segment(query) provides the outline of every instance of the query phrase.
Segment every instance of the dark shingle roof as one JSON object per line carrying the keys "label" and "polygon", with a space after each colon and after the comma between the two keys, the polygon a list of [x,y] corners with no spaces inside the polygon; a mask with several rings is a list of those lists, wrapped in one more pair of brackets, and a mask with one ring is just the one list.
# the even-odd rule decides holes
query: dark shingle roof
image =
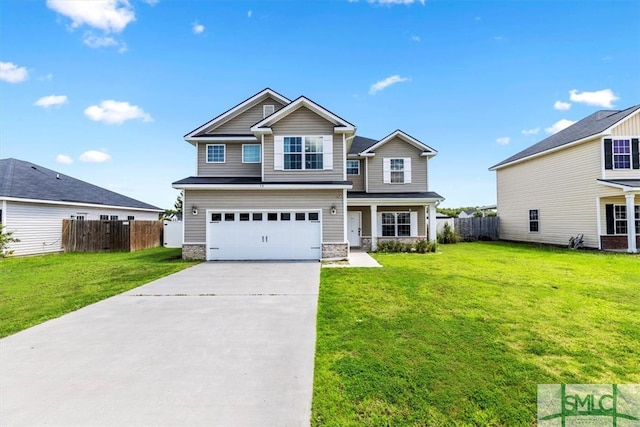
{"label": "dark shingle roof", "polygon": [[256,184],[265,185],[271,184],[280,185],[303,185],[307,186],[312,185],[351,185],[352,181],[264,181],[259,177],[219,177],[193,176],[192,177],[188,177],[173,183],[173,185],[258,185]]}
{"label": "dark shingle roof", "polygon": [[613,184],[627,187],[640,188],[640,180],[638,179],[625,179],[611,180],[599,179],[598,181],[605,183]]}
{"label": "dark shingle roof", "polygon": [[393,199],[404,198],[409,199],[413,198],[418,199],[438,199],[436,198],[444,199],[442,196],[435,192],[409,192],[387,193],[375,193],[359,192],[347,191],[348,198],[358,199],[356,198],[375,199]]}
{"label": "dark shingle roof", "polygon": [[514,155],[491,167],[491,169],[549,150],[601,133],[623,119],[640,109],[640,104],[623,110],[602,110],[592,114],[557,133],[525,149]]}
{"label": "dark shingle roof", "polygon": [[0,197],[6,197],[74,203],[84,203],[161,211],[162,209],[68,176],[29,162],[10,158],[0,160]]}
{"label": "dark shingle roof", "polygon": [[348,154],[358,154],[364,151],[368,148],[380,141],[378,140],[359,136],[355,136],[353,140]]}

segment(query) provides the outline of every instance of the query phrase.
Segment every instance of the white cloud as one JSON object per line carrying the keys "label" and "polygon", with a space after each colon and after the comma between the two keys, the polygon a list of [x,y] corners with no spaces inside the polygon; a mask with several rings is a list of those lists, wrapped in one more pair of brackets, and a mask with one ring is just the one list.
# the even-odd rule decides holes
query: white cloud
{"label": "white cloud", "polygon": [[531,135],[535,135],[539,133],[540,129],[539,126],[538,128],[534,128],[522,130],[521,133],[524,135],[530,136]]}
{"label": "white cloud", "polygon": [[53,78],[53,74],[51,73],[49,73],[46,75],[38,78],[38,80],[43,81],[51,81]]}
{"label": "white cloud", "polygon": [[510,137],[499,137],[501,138],[497,138],[496,141],[499,145],[505,145],[509,144],[511,140]]}
{"label": "white cloud", "polygon": [[111,156],[105,152],[94,150],[90,150],[85,152],[80,156],[80,160],[84,162],[95,163],[102,163],[111,160]]}
{"label": "white cloud", "polygon": [[413,35],[411,38],[412,41],[416,42],[420,42],[421,40],[421,38],[419,36]]}
{"label": "white cloud", "polygon": [[551,134],[555,134],[577,122],[565,119],[561,119],[555,123],[551,126],[545,129],[546,132]]}
{"label": "white cloud", "polygon": [[130,23],[136,20],[133,8],[128,0],[103,0],[81,1],[57,0],[47,0],[47,6],[58,13],[71,19],[71,28],[77,28],[86,25],[108,32],[113,32],[120,33]]}
{"label": "white cloud", "polygon": [[113,100],[105,100],[98,105],[94,105],[89,107],[84,110],[85,115],[92,120],[97,121],[101,121],[108,124],[120,124],[127,120],[136,119],[142,119],[142,121],[147,122],[153,121],[152,117],[141,108],[137,106],[129,104],[128,102],[121,102]]}
{"label": "white cloud", "polygon": [[204,32],[205,28],[205,26],[196,22],[195,21],[192,25],[192,30],[194,34],[200,34]]}
{"label": "white cloud", "polygon": [[56,156],[56,162],[62,164],[69,164],[73,163],[73,162],[72,158],[68,156],[63,154],[60,154]]}
{"label": "white cloud", "polygon": [[588,105],[604,107],[605,108],[613,108],[613,101],[620,99],[612,91],[611,89],[604,89],[599,91],[589,92],[580,92],[574,89],[569,91],[570,95],[570,100],[574,102],[584,103]]}
{"label": "white cloud", "polygon": [[249,10],[247,13],[247,17],[250,18],[252,18],[252,14],[253,14],[252,10]]}
{"label": "white cloud", "polygon": [[394,84],[409,81],[409,78],[403,77],[399,75],[393,75],[386,78],[375,83],[370,87],[369,94],[373,95],[374,94]]}
{"label": "white cloud", "polygon": [[571,108],[572,104],[567,102],[563,102],[558,100],[554,104],[554,109],[562,111],[568,110]]}
{"label": "white cloud", "polygon": [[39,99],[34,103],[35,106],[39,106],[41,107],[48,108],[52,106],[59,106],[63,104],[67,103],[68,99],[67,96],[61,95],[49,95],[51,96],[46,96]]}
{"label": "white cloud", "polygon": [[118,46],[119,42],[112,37],[108,36],[97,36],[90,32],[86,32],[83,38],[83,43],[88,46],[92,48],[100,48],[114,46]]}
{"label": "white cloud", "polygon": [[20,67],[10,62],[0,62],[0,80],[5,81],[11,83],[18,83],[23,81],[28,78],[28,70],[24,67]]}

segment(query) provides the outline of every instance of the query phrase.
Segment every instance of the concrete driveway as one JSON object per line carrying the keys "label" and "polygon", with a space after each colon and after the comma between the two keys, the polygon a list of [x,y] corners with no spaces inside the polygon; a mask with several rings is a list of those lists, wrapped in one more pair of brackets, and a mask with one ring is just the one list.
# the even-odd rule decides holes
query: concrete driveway
{"label": "concrete driveway", "polygon": [[0,340],[0,423],[3,427],[44,425],[77,426],[309,426],[311,404],[317,303],[320,263],[204,263]]}

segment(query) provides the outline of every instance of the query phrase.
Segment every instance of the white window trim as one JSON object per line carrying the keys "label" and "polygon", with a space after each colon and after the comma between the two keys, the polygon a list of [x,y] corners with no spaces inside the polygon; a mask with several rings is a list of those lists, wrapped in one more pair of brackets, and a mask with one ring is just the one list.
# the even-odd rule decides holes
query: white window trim
{"label": "white window trim", "polygon": [[[613,221],[614,219],[614,235],[623,236],[624,236],[628,235],[629,231],[627,229],[627,232],[623,233],[618,233],[617,230],[616,223],[619,222],[623,222],[627,225],[627,219],[628,215],[626,211],[626,205],[616,204],[614,204]],[[625,219],[617,219],[616,216],[616,207],[621,207],[624,209],[625,215]],[[634,213],[633,213],[635,222],[640,220],[640,218],[635,218],[635,208],[636,208],[640,207],[640,205],[634,205]],[[636,229],[636,234],[640,234],[640,228],[639,230],[637,226]]]}
{"label": "white window trim", "polygon": [[[378,237],[385,238],[403,238],[418,237],[418,212],[413,210],[409,211],[377,211],[377,230]],[[408,213],[410,220],[409,224],[410,228],[410,236],[398,236],[397,226],[398,228],[397,219],[397,215],[401,213]],[[382,216],[387,213],[394,214],[395,220],[395,236],[383,236],[383,225]]]}
{"label": "white window trim", "polygon": [[[400,157],[395,157],[391,158],[383,158],[383,184],[398,185],[408,184],[412,183],[412,177],[411,158],[409,157],[404,158]],[[398,171],[391,171],[391,164],[392,160],[403,160],[403,182],[392,182],[391,177],[393,172],[400,172]]]}
{"label": "white window trim", "polygon": [[[257,164],[262,163],[262,153],[261,144],[242,144],[242,163],[245,164]],[[259,153],[260,157],[258,161],[245,161],[245,147],[247,147],[248,146],[256,146],[260,148]]]}
{"label": "white window trim", "polygon": [[[633,169],[633,156],[632,158],[633,151],[632,142],[632,138],[628,137],[611,137],[611,152],[612,170],[628,171]],[[615,141],[624,141],[628,142],[629,148],[629,153],[625,154],[615,153]],[[615,156],[627,156],[629,160],[629,168],[619,168],[615,166],[616,162],[615,161]]]}
{"label": "white window trim", "polygon": [[[540,231],[540,210],[538,209],[529,209],[528,212],[528,223],[527,221],[528,227],[528,232],[531,233],[539,233]],[[533,220],[531,218],[531,211],[535,211],[537,215],[537,219]],[[537,230],[533,231],[531,229],[531,225],[533,222],[537,223]]]}
{"label": "white window trim", "polygon": [[263,119],[272,114],[275,112],[275,105],[271,104],[265,104],[267,105],[263,105]]}
{"label": "white window trim", "polygon": [[[347,169],[347,175],[358,176],[360,175],[360,160],[349,160],[345,161],[347,162],[346,171]],[[356,162],[357,164],[357,173],[353,174],[354,173],[348,173],[349,169],[349,165],[348,167],[349,162]]]}
{"label": "white window trim", "polygon": [[[226,163],[226,145],[224,144],[207,144],[205,150],[205,159],[206,163],[211,164],[222,164]],[[223,147],[223,161],[209,161],[208,150],[210,146],[212,147],[219,146]]]}
{"label": "white window trim", "polygon": [[[333,135],[278,135],[274,137],[274,170],[279,170],[287,172],[297,172],[308,171],[315,172],[333,169]],[[284,158],[285,154],[302,154],[302,169],[285,169],[285,165]],[[284,148],[284,138],[301,138],[302,146],[301,153],[285,153]],[[322,138],[322,152],[305,153],[305,142],[306,138]],[[319,169],[306,169],[306,154],[322,154],[323,167]]]}

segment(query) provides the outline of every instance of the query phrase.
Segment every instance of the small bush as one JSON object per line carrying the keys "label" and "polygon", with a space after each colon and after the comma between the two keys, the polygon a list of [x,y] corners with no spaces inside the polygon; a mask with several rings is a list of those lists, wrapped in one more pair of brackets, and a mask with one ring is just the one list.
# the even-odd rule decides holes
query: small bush
{"label": "small bush", "polygon": [[15,243],[20,241],[19,239],[12,237],[13,232],[4,231],[1,223],[0,226],[0,258],[5,258],[3,257],[9,256],[13,254],[13,250],[9,250],[7,246],[11,243]]}
{"label": "small bush", "polygon": [[378,242],[377,252],[388,253],[409,253],[413,252],[422,253],[435,252],[437,249],[437,243],[428,241],[423,239],[420,239],[415,242],[398,240],[383,240]]}
{"label": "small bush", "polygon": [[456,232],[448,223],[445,223],[442,232],[438,233],[437,238],[438,243],[447,244],[451,244],[456,243],[460,241],[460,237]]}
{"label": "small bush", "polygon": [[437,242],[431,242],[423,239],[419,239],[415,244],[415,251],[419,253],[437,252]]}

